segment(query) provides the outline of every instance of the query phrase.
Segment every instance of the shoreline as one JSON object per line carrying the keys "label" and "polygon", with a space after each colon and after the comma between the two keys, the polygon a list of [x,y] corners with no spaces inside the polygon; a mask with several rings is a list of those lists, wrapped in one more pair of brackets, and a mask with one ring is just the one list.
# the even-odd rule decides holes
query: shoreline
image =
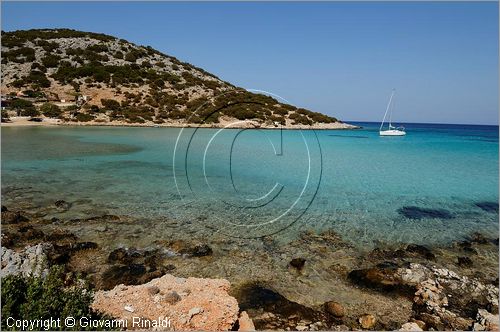
{"label": "shoreline", "polygon": [[59,119],[50,119],[44,118],[42,122],[28,121],[29,117],[19,117],[15,118],[10,118],[10,122],[2,122],[0,127],[19,127],[42,126],[46,127],[55,126],[91,126],[114,127],[139,127],[162,128],[208,128],[219,129],[223,128],[232,129],[248,129],[285,130],[351,130],[360,129],[360,126],[352,125],[347,123],[337,122],[330,124],[323,123],[310,126],[306,125],[289,125],[281,127],[276,127],[272,125],[263,125],[251,120],[245,121],[235,121],[236,125],[234,125],[229,121],[225,121],[215,124],[205,124],[185,123],[174,122],[158,124],[152,123],[127,123],[122,121],[106,122],[98,122],[94,121],[84,122],[66,122]]}
{"label": "shoreline", "polygon": [[[173,290],[164,285],[167,279],[211,284],[223,279],[224,295],[214,288],[183,294],[184,289],[175,289],[188,304],[181,312],[186,312],[192,307],[213,308],[199,302],[200,296],[215,301],[222,298],[232,301],[234,319],[245,311],[257,330],[351,330],[364,329],[395,330],[412,322],[422,329],[451,329],[467,330],[482,322],[484,317],[498,315],[498,254],[498,239],[471,234],[469,239],[444,246],[425,246],[409,243],[393,247],[378,246],[368,252],[360,252],[332,230],[321,232],[304,232],[290,243],[279,245],[271,240],[228,240],[215,234],[209,237],[190,231],[195,226],[169,219],[161,221],[170,225],[168,232],[170,239],[166,240],[153,229],[161,224],[159,219],[144,221],[140,233],[153,235],[145,243],[138,243],[135,230],[130,225],[138,225],[136,217],[128,215],[101,215],[90,212],[78,219],[52,215],[73,209],[72,203],[60,200],[42,207],[31,207],[12,203],[2,207],[2,244],[9,255],[1,258],[7,263],[13,261],[20,263],[2,268],[2,273],[24,273],[23,264],[33,250],[40,249],[40,255],[49,259],[49,264],[62,264],[68,272],[83,275],[91,279],[98,295],[93,305],[112,315],[123,315],[124,303],[138,309],[149,304],[152,298],[146,294],[152,286],[164,290],[165,294]],[[462,308],[462,302],[476,301],[479,309],[478,314]],[[136,290],[144,296],[138,301],[128,293]],[[448,303],[438,301],[447,297],[461,301]],[[39,265],[39,273],[48,266]]]}

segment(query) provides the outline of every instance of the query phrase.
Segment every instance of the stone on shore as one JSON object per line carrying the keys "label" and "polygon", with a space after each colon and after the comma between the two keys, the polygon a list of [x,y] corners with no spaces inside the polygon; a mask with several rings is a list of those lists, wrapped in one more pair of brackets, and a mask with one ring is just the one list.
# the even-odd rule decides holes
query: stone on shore
{"label": "stone on shore", "polygon": [[359,319],[359,322],[362,328],[365,329],[370,329],[374,327],[376,323],[376,317],[370,314],[364,314],[366,315],[362,315]]}
{"label": "stone on shore", "polygon": [[476,321],[473,326],[473,330],[476,331],[499,331],[499,315],[494,315],[483,309],[479,309],[478,312],[477,316]]}
{"label": "stone on shore", "polygon": [[256,330],[252,320],[251,319],[248,315],[246,311],[242,311],[239,316],[238,320],[239,326],[238,331],[254,331]]}
{"label": "stone on shore", "polygon": [[335,317],[340,318],[344,316],[345,314],[345,310],[343,306],[339,303],[334,301],[329,301],[324,304],[325,308],[325,309],[327,312]]}
{"label": "stone on shore", "polygon": [[[168,317],[171,322],[171,330],[231,330],[238,319],[239,306],[235,298],[228,294],[230,283],[223,279],[180,278],[167,274],[160,278],[154,279],[144,285],[131,286],[119,285],[109,291],[98,291],[95,295],[92,308],[116,318],[128,320],[128,329],[141,329],[132,325],[132,317],[141,317],[145,319],[156,320],[160,317]],[[174,292],[181,298],[177,301],[166,301],[166,297],[172,298]],[[131,306],[135,309],[133,314],[123,309],[126,306]],[[151,292],[151,288],[158,289],[159,293]]]}
{"label": "stone on shore", "polygon": [[413,322],[411,322],[403,324],[399,330],[400,331],[423,331],[423,330],[418,324]]}

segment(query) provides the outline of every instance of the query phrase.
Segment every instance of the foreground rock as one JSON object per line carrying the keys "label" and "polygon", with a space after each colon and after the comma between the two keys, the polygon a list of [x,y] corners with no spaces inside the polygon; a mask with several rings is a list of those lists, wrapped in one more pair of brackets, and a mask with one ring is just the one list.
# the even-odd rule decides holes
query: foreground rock
{"label": "foreground rock", "polygon": [[48,255],[53,249],[53,245],[49,243],[41,243],[36,245],[26,247],[24,251],[19,252],[3,247],[1,248],[2,252],[1,257],[1,271],[0,275],[4,277],[8,275],[37,276],[45,276],[48,272]]}
{"label": "foreground rock", "polygon": [[424,322],[428,326],[438,330],[450,329],[457,330],[471,330],[474,326],[478,329],[488,329],[497,325],[489,323],[498,312],[498,288],[492,284],[484,284],[478,280],[459,275],[447,269],[412,263],[402,267],[392,264],[381,264],[372,268],[352,271],[349,276],[354,282],[368,287],[386,291],[394,291],[406,294],[413,294],[415,317]]}
{"label": "foreground rock", "polygon": [[178,278],[168,274],[142,285],[134,286],[119,285],[109,291],[100,291],[95,294],[92,308],[118,319],[125,319],[129,321],[128,329],[141,329],[137,326],[133,327],[132,317],[139,317],[150,320],[158,320],[158,317],[168,317],[171,323],[170,330],[231,330],[238,320],[239,307],[235,298],[228,295],[230,284],[226,279]]}

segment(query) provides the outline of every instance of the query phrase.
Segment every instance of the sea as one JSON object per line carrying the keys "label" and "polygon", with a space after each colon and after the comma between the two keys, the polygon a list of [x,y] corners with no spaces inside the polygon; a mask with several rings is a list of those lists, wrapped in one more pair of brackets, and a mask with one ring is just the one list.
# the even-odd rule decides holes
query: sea
{"label": "sea", "polygon": [[466,238],[476,232],[498,238],[499,149],[499,126],[405,123],[407,135],[403,137],[380,137],[378,131],[379,123],[354,123],[363,128],[354,130],[325,130],[166,128],[84,126],[55,126],[1,127],[1,170],[2,204],[13,208],[28,201],[35,209],[53,205],[59,199],[72,204],[68,211],[50,212],[45,218],[73,219],[108,214],[129,216],[139,219],[187,222],[203,231],[207,238],[216,233],[229,238],[258,238],[269,237],[282,242],[291,241],[305,231],[319,232],[331,229],[354,246],[368,248],[385,244],[412,243],[427,245],[442,245]]}

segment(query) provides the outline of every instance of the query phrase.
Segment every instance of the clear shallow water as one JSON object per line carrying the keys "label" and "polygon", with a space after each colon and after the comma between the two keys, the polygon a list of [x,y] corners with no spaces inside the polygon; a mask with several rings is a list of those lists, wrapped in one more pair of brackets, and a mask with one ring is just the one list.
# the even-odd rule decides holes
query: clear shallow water
{"label": "clear shallow water", "polygon": [[[305,229],[323,230],[332,228],[353,244],[367,246],[383,243],[405,243],[440,244],[463,238],[476,231],[498,236],[498,213],[485,211],[474,204],[481,202],[498,203],[498,126],[472,126],[408,124],[406,137],[378,137],[378,124],[364,123],[362,130],[347,131],[237,130],[152,128],[62,127],[2,128],[2,194],[4,202],[13,204],[27,199],[40,206],[50,204],[61,198],[75,204],[62,217],[73,218],[106,213],[131,215],[140,218],[166,218],[196,223],[208,237],[215,232],[240,237],[251,237],[274,234],[276,239],[288,241]],[[397,211],[406,206],[446,210],[452,219],[438,218],[408,219]]]}

